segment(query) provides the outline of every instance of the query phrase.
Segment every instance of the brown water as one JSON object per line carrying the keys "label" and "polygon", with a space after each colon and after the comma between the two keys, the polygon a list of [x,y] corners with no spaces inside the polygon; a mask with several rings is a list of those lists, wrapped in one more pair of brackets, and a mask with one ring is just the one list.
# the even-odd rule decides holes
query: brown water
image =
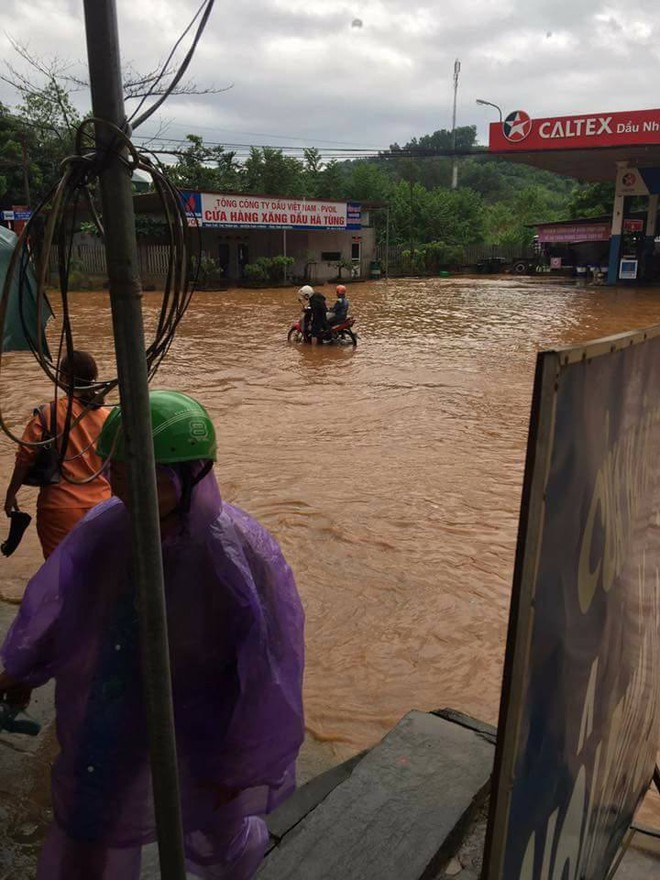
{"label": "brown water", "polygon": [[[496,720],[535,354],[540,347],[580,341],[660,322],[660,293],[579,289],[535,281],[463,279],[383,282],[354,286],[349,292],[361,339],[357,349],[287,345],[285,332],[298,310],[293,290],[235,291],[197,296],[156,384],[194,393],[210,408],[221,436],[218,474],[225,497],[261,519],[278,537],[294,569],[307,612],[306,712],[309,730],[344,754],[374,742],[408,709],[452,706],[490,721]],[[18,427],[49,391],[28,356],[15,354],[6,359],[1,394],[11,422]],[[98,352],[106,373],[114,372],[105,294],[74,296],[77,345]],[[2,562],[4,595],[18,597],[25,579],[39,561],[33,529],[13,559]],[[3,439],[0,478],[6,482],[11,466],[11,444]],[[148,294],[144,304],[152,321],[158,298]]]}

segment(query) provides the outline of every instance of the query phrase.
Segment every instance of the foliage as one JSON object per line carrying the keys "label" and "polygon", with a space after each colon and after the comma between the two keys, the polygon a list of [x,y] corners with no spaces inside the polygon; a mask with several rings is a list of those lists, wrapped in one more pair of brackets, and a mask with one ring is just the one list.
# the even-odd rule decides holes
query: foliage
{"label": "foliage", "polygon": [[280,255],[273,257],[270,261],[271,264],[268,270],[270,279],[275,283],[284,281],[286,273],[292,268],[295,263],[295,259],[289,256]]}
{"label": "foliage", "polygon": [[465,254],[461,246],[447,244],[443,242],[428,242],[413,251],[407,250],[402,251],[400,268],[407,273],[420,275],[437,274],[441,271],[457,267],[463,263]]}
{"label": "foliage", "polygon": [[[135,225],[138,238],[143,239],[152,239],[161,240],[166,237],[168,229],[167,223],[163,219],[145,214],[136,214],[135,219]],[[100,238],[100,233],[95,222],[86,220],[82,220],[79,224],[78,228],[80,232]],[[102,222],[102,214],[100,218]]]}
{"label": "foliage", "polygon": [[188,146],[177,156],[177,161],[172,167],[170,174],[172,180],[180,189],[197,189],[207,191],[232,191],[240,187],[240,171],[233,151],[226,152],[222,146],[205,146],[202,137],[192,134],[187,135]]}
{"label": "foliage", "polygon": [[612,214],[615,188],[613,183],[598,183],[584,184],[574,187],[568,205],[569,218],[608,216]]}
{"label": "foliage", "polygon": [[300,161],[292,157],[286,156],[280,150],[268,147],[260,148],[252,147],[242,169],[242,191],[249,193],[268,195],[285,195],[299,197],[304,195],[303,165]]}
{"label": "foliage", "polygon": [[[0,80],[14,90],[16,100],[10,109],[0,105],[0,198],[4,204],[22,204],[29,201],[33,207],[47,196],[61,176],[61,162],[73,152],[75,131],[83,118],[73,104],[72,95],[77,92],[89,92],[89,85],[85,78],[76,74],[76,64],[58,57],[37,57],[27,46],[7,37],[20,68],[5,56],[0,66]],[[182,79],[174,84],[177,66],[170,65],[145,72],[137,72],[129,65],[125,68],[124,91],[126,99],[146,99],[162,94],[172,86],[175,95],[201,95],[226,91],[212,86],[201,88],[194,82]],[[31,195],[27,199],[25,176]],[[7,129],[11,130],[11,138],[7,137]],[[27,158],[23,162],[23,149]]]}
{"label": "foliage", "polygon": [[22,142],[23,132],[17,120],[13,119],[4,107],[0,104],[0,200],[6,204],[13,204],[22,203],[25,197],[22,167]]}
{"label": "foliage", "polygon": [[193,257],[193,271],[196,275],[198,287],[206,287],[218,282],[222,278],[223,270],[219,262],[215,259],[203,253],[200,257]]}
{"label": "foliage", "polygon": [[293,266],[295,262],[294,258],[281,255],[272,258],[260,257],[253,263],[249,263],[245,265],[244,270],[245,277],[249,280],[255,282],[267,282],[271,284],[277,284],[284,281],[285,271]]}
{"label": "foliage", "polygon": [[[459,159],[458,189],[451,190],[452,157],[433,155],[434,151],[450,151],[455,137],[447,128],[411,139],[402,147],[395,143],[385,156],[348,161],[324,160],[318,148],[306,148],[298,159],[272,147],[252,147],[247,158],[240,161],[234,152],[216,144],[206,144],[201,136],[191,132],[169,168],[172,181],[182,189],[284,196],[300,198],[352,200],[387,204],[390,213],[389,243],[406,247],[417,262],[423,245],[461,248],[479,242],[523,247],[531,242],[535,222],[612,213],[613,185],[600,183],[584,185],[551,173],[488,155],[476,142],[476,129],[470,125],[455,129],[456,149],[472,153]],[[10,109],[0,105],[0,201],[5,205],[26,203],[26,178],[33,206],[47,196],[60,174],[62,161],[72,150],[74,132],[81,118],[73,103],[72,94],[88,85],[71,73],[72,64],[56,59],[35,58],[25,47],[13,43],[14,52],[29,66],[26,76],[5,62],[0,78],[16,89],[17,103]],[[168,78],[159,79],[156,70],[142,75],[129,69],[125,86],[127,95],[135,98],[163,89]],[[285,275],[283,264],[251,265],[252,277],[275,283]],[[142,237],[161,239],[165,225],[151,218],[138,217],[138,232]],[[385,240],[385,211],[373,213],[379,242]],[[202,94],[216,89],[198,90],[194,83],[180,83],[176,92]],[[432,249],[424,251],[424,271],[436,271],[428,263]],[[412,149],[419,155],[413,158],[405,153]]]}
{"label": "foliage", "polygon": [[332,264],[337,268],[337,279],[341,281],[342,273],[344,269],[351,271],[353,267],[352,261],[348,260],[342,257],[341,259]]}
{"label": "foliage", "polygon": [[[62,160],[72,152],[73,137],[60,111],[60,105],[50,89],[41,99],[33,96],[29,98],[13,112],[0,104],[0,198],[4,204],[35,204],[44,198],[60,177]],[[63,99],[61,104],[76,117]],[[30,199],[26,189],[26,176]]]}
{"label": "foliage", "polygon": [[408,243],[412,251],[420,244],[431,241],[442,241],[446,243],[463,246],[483,239],[484,229],[482,200],[478,194],[468,189],[453,190],[438,188],[428,190],[418,183],[406,183],[402,181],[393,187],[390,202],[390,240],[395,243]]}
{"label": "foliage", "polygon": [[253,263],[247,263],[244,267],[244,277],[250,281],[261,282],[265,282],[268,278],[268,258],[260,258]]}

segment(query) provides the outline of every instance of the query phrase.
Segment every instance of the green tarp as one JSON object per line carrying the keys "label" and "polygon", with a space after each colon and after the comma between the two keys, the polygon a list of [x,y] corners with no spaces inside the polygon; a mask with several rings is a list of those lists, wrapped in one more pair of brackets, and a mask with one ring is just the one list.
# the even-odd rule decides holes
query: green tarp
{"label": "green tarp", "polygon": [[[30,350],[31,347],[26,336],[26,329],[35,346],[37,342],[36,280],[31,266],[28,266],[24,283],[22,301],[19,297],[19,271],[15,272],[10,291],[5,322],[3,341],[3,351],[15,351]],[[0,295],[3,290],[10,261],[18,239],[16,235],[5,227],[0,226]],[[46,303],[42,311],[40,333],[44,352],[49,353],[45,336],[45,327],[53,312]]]}

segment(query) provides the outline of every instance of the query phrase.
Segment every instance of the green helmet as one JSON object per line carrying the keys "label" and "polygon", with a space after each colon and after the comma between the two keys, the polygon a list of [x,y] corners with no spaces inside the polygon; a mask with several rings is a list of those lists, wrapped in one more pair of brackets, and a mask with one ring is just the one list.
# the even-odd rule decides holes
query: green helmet
{"label": "green helmet", "polygon": [[[217,460],[217,450],[215,428],[204,407],[188,395],[176,391],[150,391],[150,410],[156,463],[169,464],[200,460]],[[97,442],[97,453],[104,461],[112,454],[114,461],[125,461],[124,439],[121,430],[121,409],[117,406],[107,418]]]}

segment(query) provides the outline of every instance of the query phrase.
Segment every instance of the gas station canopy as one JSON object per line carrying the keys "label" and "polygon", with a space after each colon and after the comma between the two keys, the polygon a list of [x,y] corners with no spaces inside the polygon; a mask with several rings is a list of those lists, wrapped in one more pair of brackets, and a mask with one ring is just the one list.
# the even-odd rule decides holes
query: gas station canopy
{"label": "gas station canopy", "polygon": [[501,123],[492,123],[490,127],[489,152],[518,163],[530,165],[565,176],[591,182],[611,182],[616,179],[618,170],[624,165],[642,168],[660,168],[660,109],[622,113],[589,114],[539,119],[531,119],[525,111],[514,111]]}

